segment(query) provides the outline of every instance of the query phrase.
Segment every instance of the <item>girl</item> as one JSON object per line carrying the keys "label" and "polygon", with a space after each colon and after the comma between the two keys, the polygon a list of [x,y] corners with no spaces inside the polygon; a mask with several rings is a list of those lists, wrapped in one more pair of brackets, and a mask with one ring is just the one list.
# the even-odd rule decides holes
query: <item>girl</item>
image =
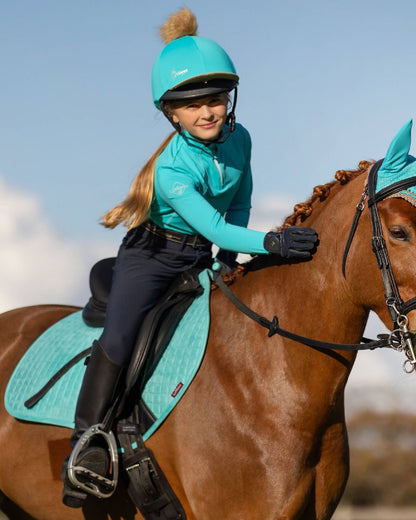
{"label": "girl", "polygon": [[[103,216],[103,224],[111,229],[123,222],[129,230],[122,243],[117,257],[103,335],[94,343],[77,404],[74,432],[70,440],[73,447],[86,429],[102,421],[117,391],[132,352],[138,330],[143,319],[179,273],[194,267],[207,268],[212,264],[211,247],[213,243],[220,247],[218,258],[233,266],[238,252],[256,254],[276,254],[286,258],[309,259],[317,241],[315,230],[291,226],[280,233],[264,233],[248,229],[252,183],[250,164],[251,143],[248,131],[235,122],[238,77],[233,64],[226,52],[214,41],[196,36],[196,18],[187,8],[171,16],[160,32],[167,44],[156,60],[152,74],[153,103],[167,118],[175,129],[148,161],[134,181],[126,199]],[[81,452],[76,464],[105,475],[108,454],[101,446],[91,446]],[[65,479],[64,504],[79,508],[87,496]],[[232,105],[230,101],[232,90],[234,94]]]}

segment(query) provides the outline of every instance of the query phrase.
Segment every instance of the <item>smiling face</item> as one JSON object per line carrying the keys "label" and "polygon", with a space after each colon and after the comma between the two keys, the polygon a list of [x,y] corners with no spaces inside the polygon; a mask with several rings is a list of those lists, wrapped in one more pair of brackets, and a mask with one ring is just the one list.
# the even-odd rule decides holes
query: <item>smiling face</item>
{"label": "smiling face", "polygon": [[227,93],[222,93],[217,95],[186,101],[179,104],[173,104],[169,109],[169,114],[175,124],[180,124],[182,128],[195,138],[208,141],[217,139],[222,130],[227,118],[228,97]]}

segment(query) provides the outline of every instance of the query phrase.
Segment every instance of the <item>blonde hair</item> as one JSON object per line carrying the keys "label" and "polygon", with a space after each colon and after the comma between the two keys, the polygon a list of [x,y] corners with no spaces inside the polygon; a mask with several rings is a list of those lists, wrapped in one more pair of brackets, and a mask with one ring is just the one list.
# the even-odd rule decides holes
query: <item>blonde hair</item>
{"label": "blonde hair", "polygon": [[108,228],[113,228],[122,223],[130,229],[138,226],[148,219],[151,205],[154,197],[154,178],[156,161],[176,133],[175,131],[166,138],[148,160],[135,178],[125,199],[112,209],[106,212],[101,218],[100,223]]}
{"label": "blonde hair", "polygon": [[[177,132],[172,132],[162,143],[145,164],[134,180],[127,196],[124,200],[112,209],[106,212],[100,219],[100,223],[108,228],[114,228],[122,223],[129,229],[136,227],[148,219],[150,211],[150,207],[154,197],[154,181],[155,167],[157,159]],[[195,16],[188,8],[184,8],[172,14],[160,29],[160,35],[165,44],[182,36],[193,35],[197,34],[197,21]],[[177,104],[165,103],[164,111],[169,120],[171,116],[171,110],[184,103],[178,102]]]}

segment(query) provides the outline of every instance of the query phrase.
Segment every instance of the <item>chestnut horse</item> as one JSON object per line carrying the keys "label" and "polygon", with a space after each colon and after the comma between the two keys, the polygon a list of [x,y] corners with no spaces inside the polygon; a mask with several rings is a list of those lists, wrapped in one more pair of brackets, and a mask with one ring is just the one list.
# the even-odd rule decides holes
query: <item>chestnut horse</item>
{"label": "chestnut horse", "polygon": [[[331,517],[342,495],[348,477],[349,457],[344,410],[344,390],[356,356],[354,351],[329,351],[309,347],[277,335],[268,338],[266,330],[240,312],[219,289],[211,297],[211,325],[207,350],[202,366],[184,397],[159,430],[147,441],[183,506],[188,520],[326,520]],[[342,273],[343,253],[355,211],[365,183],[370,163],[362,162],[358,171],[338,171],[334,181],[316,188],[310,200],[295,207],[295,214],[288,218],[285,225],[306,223],[318,231],[320,244],[312,261],[280,265],[271,257],[257,257],[247,264],[244,274],[237,275],[232,287],[236,295],[255,311],[269,318],[276,314],[282,328],[312,338],[335,343],[358,343],[363,333],[370,309],[391,329],[391,322],[385,302],[383,282],[371,247],[371,228],[368,207],[364,210],[348,255],[345,278]],[[89,499],[83,510],[70,509],[61,504],[60,465],[69,448],[69,429],[22,422],[10,417],[0,403],[0,488],[7,497],[6,504],[14,520],[33,518],[39,520],[74,519],[142,519],[122,487],[108,500]],[[412,298],[416,293],[416,209],[403,199],[391,198],[378,203],[378,207],[396,281],[403,299]],[[0,387],[2,396],[11,373],[28,346],[48,327],[76,309],[64,306],[35,306],[11,311],[0,316]],[[409,313],[409,326],[414,327],[415,314]]]}

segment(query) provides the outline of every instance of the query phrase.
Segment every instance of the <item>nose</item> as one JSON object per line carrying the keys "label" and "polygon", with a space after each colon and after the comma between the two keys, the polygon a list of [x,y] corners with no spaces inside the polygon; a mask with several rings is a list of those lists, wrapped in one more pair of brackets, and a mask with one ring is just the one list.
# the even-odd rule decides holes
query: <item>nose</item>
{"label": "nose", "polygon": [[201,108],[201,117],[206,120],[212,120],[213,116],[214,118],[214,113],[212,109],[209,105],[202,105]]}

